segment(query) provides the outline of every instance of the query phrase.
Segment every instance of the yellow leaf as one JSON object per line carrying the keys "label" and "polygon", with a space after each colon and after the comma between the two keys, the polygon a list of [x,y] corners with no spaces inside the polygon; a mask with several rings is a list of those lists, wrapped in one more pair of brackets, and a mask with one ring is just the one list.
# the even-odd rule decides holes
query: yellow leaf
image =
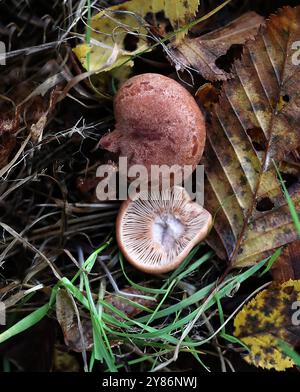
{"label": "yellow leaf", "polygon": [[[110,70],[125,63],[133,64],[131,60],[132,56],[148,48],[153,43],[147,39],[148,31],[146,27],[146,22],[144,18],[150,14],[163,13],[175,30],[186,24],[196,13],[200,0],[132,0],[119,5],[110,7],[93,16],[91,20],[91,40],[89,44],[82,44],[73,49],[74,52],[81,62],[84,68],[98,72]],[[132,47],[128,48],[126,42],[130,37],[134,40]],[[182,33],[177,36],[182,37]]]}
{"label": "yellow leaf", "polygon": [[290,280],[280,285],[271,287],[262,291],[248,303],[247,303],[237,315],[234,321],[235,330],[234,335],[248,346],[250,352],[243,358],[249,363],[259,367],[281,371],[294,366],[294,361],[284,353],[279,346],[278,341],[282,340],[293,346],[298,345],[300,340],[300,324],[295,322],[296,307],[292,305],[300,300],[300,280]]}

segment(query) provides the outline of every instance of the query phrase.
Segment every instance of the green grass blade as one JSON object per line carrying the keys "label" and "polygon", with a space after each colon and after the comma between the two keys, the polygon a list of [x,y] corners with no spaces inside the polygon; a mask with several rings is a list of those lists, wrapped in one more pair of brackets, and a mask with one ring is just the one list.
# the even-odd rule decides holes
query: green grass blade
{"label": "green grass blade", "polygon": [[2,333],[0,335],[0,343],[2,343],[7,340],[16,335],[30,328],[36,324],[44,318],[47,314],[50,308],[50,307],[49,303],[46,303],[46,304],[32,312],[32,313],[22,319]]}
{"label": "green grass blade", "polygon": [[261,277],[269,271],[272,267],[274,263],[278,258],[280,255],[282,251],[282,247],[276,250],[270,258],[265,269],[263,270],[259,276],[260,277]]}
{"label": "green grass blade", "polygon": [[285,185],[285,183],[277,166],[274,160],[273,162],[275,168],[283,190],[284,195],[287,201],[288,206],[293,220],[294,224],[299,236],[300,236],[300,220],[296,209],[292,199]]}
{"label": "green grass blade", "polygon": [[296,366],[300,366],[300,356],[293,348],[293,347],[286,342],[281,340],[279,340],[278,343],[278,345],[283,352],[289,357],[292,359]]}

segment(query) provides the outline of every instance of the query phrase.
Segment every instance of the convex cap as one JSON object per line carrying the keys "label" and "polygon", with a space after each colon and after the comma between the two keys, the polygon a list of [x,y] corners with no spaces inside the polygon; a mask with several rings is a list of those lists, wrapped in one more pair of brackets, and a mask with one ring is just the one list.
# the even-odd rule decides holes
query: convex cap
{"label": "convex cap", "polygon": [[159,74],[147,73],[131,78],[120,87],[114,101],[114,108],[116,123],[115,130],[100,139],[101,147],[128,159],[128,165],[140,164],[146,166],[149,176],[151,172],[151,165],[179,165],[181,170],[184,165],[191,165],[194,170],[201,158],[204,148],[206,135],[204,118],[196,102],[191,94],[175,80]]}

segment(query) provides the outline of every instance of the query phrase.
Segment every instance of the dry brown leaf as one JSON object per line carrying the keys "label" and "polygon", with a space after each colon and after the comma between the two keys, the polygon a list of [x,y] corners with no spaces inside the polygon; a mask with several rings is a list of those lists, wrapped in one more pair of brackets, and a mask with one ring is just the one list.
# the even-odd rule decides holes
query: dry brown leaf
{"label": "dry brown leaf", "polygon": [[271,271],[274,282],[282,283],[291,279],[294,280],[300,279],[300,239],[294,242],[287,245],[275,262],[272,267]]}
{"label": "dry brown leaf", "polygon": [[[138,296],[144,295],[144,293],[132,287],[128,287],[121,290],[125,293],[133,295],[137,295],[137,297],[123,297],[119,295],[113,294],[108,295],[105,300],[116,308],[121,311],[130,318],[132,318],[141,313],[142,311],[141,309],[133,305],[132,302],[136,303],[145,307],[153,307],[155,301],[148,299],[143,298]],[[116,314],[115,317],[121,319]]]}
{"label": "dry brown leaf", "polygon": [[209,83],[205,83],[199,88],[195,94],[195,97],[198,103],[208,112],[212,111],[215,103],[216,104],[218,102],[219,96],[220,91],[213,84]]}
{"label": "dry brown leaf", "polygon": [[234,45],[244,44],[246,40],[254,36],[258,31],[260,25],[264,23],[264,18],[254,12],[247,12],[227,25],[211,32],[196,38],[187,38],[178,44],[171,44],[169,56],[171,61],[178,65],[178,69],[191,68],[197,71],[207,80],[225,80],[230,77],[230,73],[219,67],[217,61],[221,56],[225,55],[230,48]]}
{"label": "dry brown leaf", "polygon": [[57,292],[56,301],[56,316],[59,323],[62,329],[66,346],[72,350],[77,352],[88,351],[92,350],[93,344],[93,334],[91,321],[85,319],[80,321],[81,325],[79,325],[74,304],[70,295],[66,290],[61,289]]}
{"label": "dry brown leaf", "polygon": [[[91,351],[93,347],[93,338],[92,323],[90,319],[81,319],[79,324],[74,303],[69,293],[64,289],[60,289],[57,294],[56,299],[56,313],[57,319],[62,329],[66,346],[76,352]],[[154,301],[138,297],[131,297],[130,299],[114,294],[110,294],[104,297],[106,302],[122,312],[130,318],[132,318],[142,312],[142,310],[132,305],[132,301],[146,307],[153,306]],[[131,287],[123,288],[123,293],[138,295],[142,295],[142,292]],[[120,341],[112,340],[111,342],[111,346],[119,345]],[[114,314],[114,316],[120,320],[123,319]],[[103,309],[107,312],[110,312],[105,308]]]}
{"label": "dry brown leaf", "polygon": [[[300,93],[300,67],[292,62],[294,51],[293,44],[300,36],[300,6],[294,8],[286,7],[270,18],[266,27],[262,29],[254,41],[250,40],[245,47],[242,58],[234,63],[233,70],[234,78],[224,83],[218,103],[211,114],[211,122],[207,127],[207,140],[204,158],[206,177],[206,207],[215,217],[214,227],[208,241],[221,258],[226,258],[235,266],[251,265],[273,253],[274,249],[299,239],[273,166],[273,160],[279,161],[288,153],[296,149],[300,142]],[[289,190],[296,209],[300,208],[300,186],[299,182],[292,185]]]}

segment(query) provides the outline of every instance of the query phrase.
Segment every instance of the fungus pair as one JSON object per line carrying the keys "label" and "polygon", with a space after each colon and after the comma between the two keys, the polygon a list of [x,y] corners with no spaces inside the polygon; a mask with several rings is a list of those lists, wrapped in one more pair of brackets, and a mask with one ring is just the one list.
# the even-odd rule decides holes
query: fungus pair
{"label": "fungus pair", "polygon": [[[166,165],[170,167],[174,165],[183,173],[184,165],[190,165],[194,169],[200,160],[203,152],[205,141],[205,123],[201,112],[193,97],[187,90],[174,80],[158,74],[142,74],[129,79],[119,90],[116,96],[114,104],[116,123],[115,130],[100,139],[100,145],[105,149],[127,158],[129,166],[136,164],[144,165],[150,175],[152,165]],[[206,236],[211,225],[211,215],[197,203],[193,202],[187,192],[176,183],[169,189],[163,189],[155,193],[151,193],[145,198],[140,195],[124,202],[121,207],[117,220],[117,240],[121,250],[129,262],[142,271],[156,274],[165,272],[175,269],[185,258],[193,247]]]}

